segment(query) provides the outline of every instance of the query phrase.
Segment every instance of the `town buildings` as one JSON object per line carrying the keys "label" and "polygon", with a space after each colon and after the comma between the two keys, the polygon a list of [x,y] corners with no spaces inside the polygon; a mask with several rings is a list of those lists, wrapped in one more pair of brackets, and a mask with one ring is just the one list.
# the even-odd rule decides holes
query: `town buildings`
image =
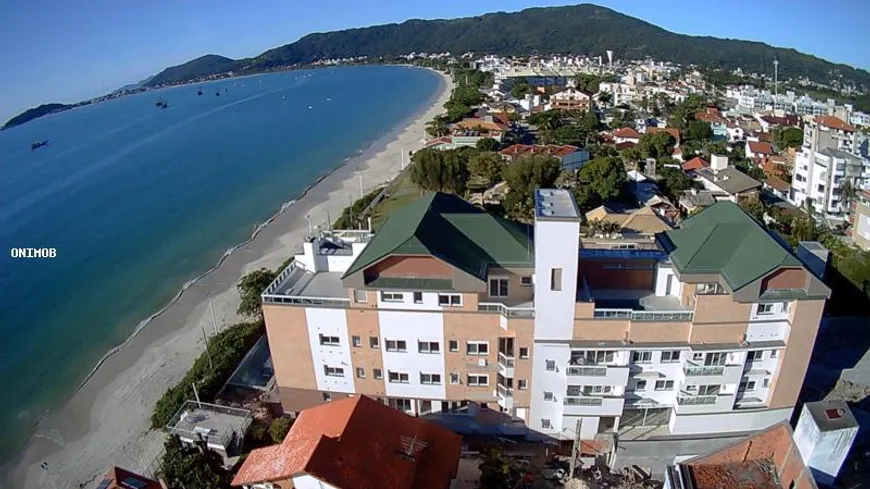
{"label": "town buildings", "polygon": [[508,162],[513,162],[522,157],[529,156],[547,156],[559,159],[563,170],[577,171],[590,159],[589,151],[572,145],[536,145],[514,144],[499,151],[500,155]]}
{"label": "town buildings", "polygon": [[482,411],[500,413],[494,426],[474,426],[472,430],[566,439],[641,425],[661,425],[669,434],[688,435],[759,430],[791,417],[829,289],[786,248],[734,204],[722,201],[684,221],[680,228],[655,234],[633,233],[618,240],[581,236],[579,211],[567,190],[540,189],[536,192],[534,225],[505,221],[450,195],[433,193],[395,211],[375,235],[362,231],[324,233],[310,239],[295,260],[263,293],[263,308],[281,401],[286,411],[293,412],[350,396],[365,395],[410,414],[425,416],[471,416]]}

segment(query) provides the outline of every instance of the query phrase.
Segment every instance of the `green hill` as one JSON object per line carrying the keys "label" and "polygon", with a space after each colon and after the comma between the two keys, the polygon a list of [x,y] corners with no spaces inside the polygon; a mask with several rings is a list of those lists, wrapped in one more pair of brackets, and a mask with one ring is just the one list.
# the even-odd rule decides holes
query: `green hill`
{"label": "green hill", "polygon": [[31,120],[75,107],[77,105],[70,105],[55,103],[51,103],[49,104],[44,104],[34,108],[29,109],[22,113],[8,120],[0,129],[1,130],[8,129],[25,123]]}
{"label": "green hill", "polygon": [[193,80],[200,77],[232,71],[238,68],[238,61],[225,57],[211,54],[205,55],[180,65],[170,67],[165,69],[142,84],[148,86],[156,86],[166,84],[180,83]]}

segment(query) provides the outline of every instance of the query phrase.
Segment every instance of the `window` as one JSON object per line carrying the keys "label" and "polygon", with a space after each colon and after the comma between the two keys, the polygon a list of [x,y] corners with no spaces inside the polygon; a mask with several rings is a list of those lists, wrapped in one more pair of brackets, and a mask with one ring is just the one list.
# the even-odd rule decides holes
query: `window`
{"label": "window", "polygon": [[532,276],[523,276],[521,277],[520,278],[520,282],[521,286],[525,287],[529,287],[533,286],[533,280]]}
{"label": "window", "polygon": [[420,373],[420,383],[428,385],[441,385],[441,375],[439,374]]}
{"label": "window", "polygon": [[472,341],[466,342],[466,349],[467,355],[478,355],[482,356],[488,354],[488,342]]}
{"label": "window", "polygon": [[344,377],[343,367],[333,367],[325,365],[324,367],[325,375],[327,376],[340,377]]}
{"label": "window", "polygon": [[562,268],[552,268],[550,271],[550,283],[551,291],[562,291]]}
{"label": "window", "polygon": [[545,369],[548,371],[555,371],[556,367],[556,363],[555,360],[545,360]]}
{"label": "window", "polygon": [[418,413],[422,415],[429,414],[432,412],[432,401],[427,400],[424,400],[420,401],[420,413]]}
{"label": "window", "polygon": [[693,356],[693,361],[698,362],[703,360],[704,358],[704,354],[702,353],[694,353]]}
{"label": "window", "polygon": [[379,337],[373,336],[371,336],[369,340],[370,346],[372,348],[379,348]]}
{"label": "window", "polygon": [[674,386],[674,380],[659,380],[661,381],[656,381],[655,386],[655,391],[664,391],[673,390]]}
{"label": "window", "polygon": [[319,336],[320,344],[328,346],[336,346],[340,345],[339,337],[320,334]]}
{"label": "window", "polygon": [[363,379],[366,377],[365,370],[364,368],[356,368],[356,377],[359,378]]}
{"label": "window", "polygon": [[747,361],[750,362],[759,362],[763,360],[763,351],[749,351],[747,354]]}
{"label": "window", "polygon": [[455,340],[449,340],[449,351],[454,352],[458,352],[458,342]]}
{"label": "window", "polygon": [[462,298],[461,294],[438,294],[438,302],[439,306],[448,307],[462,307]]}
{"label": "window", "polygon": [[663,351],[661,355],[661,363],[678,363],[680,360],[680,355],[681,357],[680,351]]}
{"label": "window", "polygon": [[606,395],[612,393],[612,386],[606,385],[598,385],[596,386],[568,386],[567,393],[568,396],[578,396]]}
{"label": "window", "polygon": [[605,363],[610,363],[614,361],[614,351],[593,351],[586,351],[572,352],[571,357],[571,365],[595,365]]}
{"label": "window", "polygon": [[394,383],[409,383],[409,377],[408,373],[404,373],[398,372],[388,371],[388,376],[389,382]]}
{"label": "window", "polygon": [[411,400],[400,398],[395,399],[391,399],[388,401],[389,405],[395,409],[405,412],[408,412],[412,411],[412,405]]}
{"label": "window", "polygon": [[529,351],[528,347],[520,347],[519,350],[519,358],[524,359],[528,359],[529,357]]}
{"label": "window", "polygon": [[743,391],[754,391],[756,387],[756,382],[754,381],[741,381],[739,384],[738,390]]}
{"label": "window", "polygon": [[460,382],[460,377],[459,373],[452,372],[451,374],[450,372],[450,383],[454,385],[458,385]]}
{"label": "window", "polygon": [[353,293],[354,295],[354,301],[358,303],[363,303],[367,302],[367,295],[365,290],[361,289],[354,289]]}
{"label": "window", "polygon": [[402,293],[394,292],[389,292],[381,291],[380,296],[381,294],[381,302],[404,302],[404,296]]}
{"label": "window", "polygon": [[632,352],[632,364],[646,364],[651,363],[652,359],[652,352],[648,351],[639,352],[635,351],[637,352]]}
{"label": "window", "polygon": [[770,384],[770,380],[769,378],[765,378],[764,380],[763,378],[763,388],[769,388]]}
{"label": "window", "polygon": [[440,352],[440,345],[438,342],[422,341],[418,341],[418,352],[423,353],[427,353],[436,354]]}
{"label": "window", "polygon": [[646,389],[647,381],[645,380],[637,380],[636,383],[635,387],[635,391],[643,391]]}
{"label": "window", "polygon": [[328,402],[332,400],[331,395],[330,393],[324,392],[323,394],[322,392],[322,397],[323,401]]}
{"label": "window", "polygon": [[361,347],[361,337],[359,336],[352,336],[352,346],[355,347]]}
{"label": "window", "polygon": [[554,401],[555,399],[554,395],[552,392],[548,392],[546,390],[543,394],[544,400],[547,401]]}
{"label": "window", "polygon": [[389,352],[406,352],[407,348],[406,341],[402,340],[390,340],[385,340],[386,346],[386,350]]}
{"label": "window", "polygon": [[467,385],[472,386],[489,386],[489,375],[485,374],[468,374],[467,381]]}
{"label": "window", "polygon": [[724,366],[727,358],[727,353],[709,353],[706,355],[704,365],[707,366]]}
{"label": "window", "polygon": [[720,385],[700,385],[699,388],[699,395],[718,395],[720,391]]}
{"label": "window", "polygon": [[774,309],[775,303],[762,303],[757,305],[756,312],[757,315],[774,314]]}
{"label": "window", "polygon": [[423,302],[423,296],[422,292],[413,292],[413,302],[416,304],[422,304]]}
{"label": "window", "polygon": [[373,371],[373,375],[374,379],[380,380],[383,378],[382,374],[382,370],[378,368],[374,368]]}
{"label": "window", "polygon": [[770,353],[770,358],[772,358],[773,359],[778,357],[778,350],[771,350]]}
{"label": "window", "polygon": [[489,297],[508,297],[508,279],[499,277],[500,278],[489,278]]}
{"label": "window", "polygon": [[517,388],[520,390],[526,390],[528,387],[527,380],[525,379],[518,379],[517,382]]}
{"label": "window", "polygon": [[541,423],[542,429],[549,430],[553,429],[552,428],[551,421],[550,419],[543,418],[545,419],[541,419]]}
{"label": "window", "polygon": [[702,283],[696,284],[696,295],[715,295],[726,294],[727,292],[719,283],[715,282],[708,283]]}

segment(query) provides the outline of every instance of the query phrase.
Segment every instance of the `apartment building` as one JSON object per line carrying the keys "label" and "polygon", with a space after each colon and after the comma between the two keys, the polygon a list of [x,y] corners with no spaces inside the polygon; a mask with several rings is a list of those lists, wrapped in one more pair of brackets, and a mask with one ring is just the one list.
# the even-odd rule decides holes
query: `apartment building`
{"label": "apartment building", "polygon": [[679,229],[611,241],[580,236],[581,215],[567,190],[537,190],[534,225],[512,223],[473,207],[456,196],[434,193],[395,211],[375,235],[364,232],[333,232],[309,239],[302,254],[263,294],[263,307],[282,405],[292,412],[342,397],[364,394],[411,414],[426,416],[460,416],[480,407],[505,414],[519,433],[565,439],[638,426],[658,425],[668,433],[681,435],[759,430],[789,418],[796,401],[829,290],[801,262],[736,205],[722,201],[684,221]]}

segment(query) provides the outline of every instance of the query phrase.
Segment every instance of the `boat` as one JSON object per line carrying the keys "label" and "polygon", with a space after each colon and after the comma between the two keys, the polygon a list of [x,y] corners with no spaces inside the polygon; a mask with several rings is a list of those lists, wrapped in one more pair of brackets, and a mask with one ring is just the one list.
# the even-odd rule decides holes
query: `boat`
{"label": "boat", "polygon": [[46,146],[49,142],[48,138],[47,140],[39,141],[32,143],[31,148],[32,151],[41,147]]}
{"label": "boat", "polygon": [[160,98],[158,98],[158,99],[155,103],[156,108],[160,108],[164,109],[168,108],[168,104],[164,99]]}
{"label": "boat", "polygon": [[310,110],[314,108],[312,106],[308,106],[309,111]]}
{"label": "boat", "polygon": [[215,96],[220,96],[220,91],[216,91],[215,94]]}
{"label": "boat", "polygon": [[201,89],[200,88],[197,92],[197,96],[201,96],[203,93]]}

